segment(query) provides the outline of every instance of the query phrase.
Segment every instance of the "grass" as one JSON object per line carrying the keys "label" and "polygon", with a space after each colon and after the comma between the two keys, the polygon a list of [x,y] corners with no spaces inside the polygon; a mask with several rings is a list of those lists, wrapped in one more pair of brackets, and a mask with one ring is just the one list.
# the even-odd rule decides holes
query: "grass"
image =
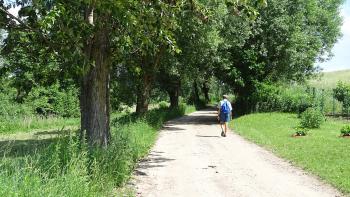
{"label": "grass", "polygon": [[318,88],[328,89],[332,89],[335,88],[338,81],[342,81],[348,83],[350,83],[350,70],[340,70],[342,71],[326,72],[322,73],[321,76],[316,79],[312,80],[309,82],[311,86]]}
{"label": "grass", "polygon": [[230,126],[239,134],[256,143],[268,148],[278,155],[309,171],[330,183],[345,193],[350,193],[350,156],[350,139],[343,138],[339,137],[341,128],[346,122],[338,120],[328,120],[318,129],[311,130],[309,136],[296,138],[290,137],[294,132],[294,127],[298,125],[299,120],[295,114],[277,113],[261,113],[259,114],[252,114],[240,117],[231,122]]}
{"label": "grass", "polygon": [[96,149],[92,151],[87,147],[85,143],[81,143],[77,136],[70,132],[66,136],[62,136],[58,138],[42,139],[32,139],[8,141],[0,141],[0,155],[2,156],[0,160],[0,196],[94,196],[133,196],[132,191],[118,188],[122,186],[129,179],[137,161],[146,155],[155,141],[159,130],[164,122],[170,119],[195,111],[195,107],[182,105],[177,109],[170,109],[164,108],[151,110],[143,116],[139,117],[133,114],[113,115],[116,117],[112,122],[112,139],[108,149],[100,150]]}
{"label": "grass", "polygon": [[37,130],[46,130],[61,129],[64,127],[78,127],[80,122],[80,118],[73,118],[51,117],[29,116],[25,116],[27,117],[19,118],[20,117],[14,118],[4,118],[0,119],[0,134],[11,134],[21,132],[31,132]]}

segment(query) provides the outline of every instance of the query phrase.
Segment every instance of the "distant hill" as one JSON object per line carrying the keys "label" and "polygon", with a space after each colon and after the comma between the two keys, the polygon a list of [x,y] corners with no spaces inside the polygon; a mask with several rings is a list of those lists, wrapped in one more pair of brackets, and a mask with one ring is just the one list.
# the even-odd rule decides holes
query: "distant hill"
{"label": "distant hill", "polygon": [[320,76],[315,79],[309,81],[310,85],[314,87],[320,88],[331,89],[335,87],[336,87],[337,82],[340,81],[348,83],[350,83],[350,69],[348,70],[343,70],[331,72],[324,72],[320,74]]}

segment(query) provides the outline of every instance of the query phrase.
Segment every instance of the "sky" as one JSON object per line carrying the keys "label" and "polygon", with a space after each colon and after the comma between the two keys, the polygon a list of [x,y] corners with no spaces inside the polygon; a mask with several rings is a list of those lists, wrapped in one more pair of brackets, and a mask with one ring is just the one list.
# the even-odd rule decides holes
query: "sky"
{"label": "sky", "polygon": [[350,0],[346,0],[341,10],[341,14],[343,18],[342,32],[343,36],[338,41],[335,45],[332,51],[334,55],[331,60],[330,60],[326,62],[315,64],[319,66],[323,69],[323,71],[327,72],[339,70],[350,69]]}

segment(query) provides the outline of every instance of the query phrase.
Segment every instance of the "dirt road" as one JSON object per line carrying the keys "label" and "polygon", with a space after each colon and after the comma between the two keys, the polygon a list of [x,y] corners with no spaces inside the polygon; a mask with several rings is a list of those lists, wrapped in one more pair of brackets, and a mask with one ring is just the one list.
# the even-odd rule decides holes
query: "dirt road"
{"label": "dirt road", "polygon": [[271,197],[276,196],[286,197],[292,196],[299,197],[316,196],[314,197],[341,196],[339,192],[310,175],[299,169],[292,166],[287,162],[275,156],[269,152],[258,146],[245,140],[241,137],[233,133],[229,133],[226,138],[220,136],[220,129],[215,121],[216,115],[214,110],[207,110],[195,112],[188,116],[168,122],[161,131],[159,138],[148,157],[141,162],[135,172],[135,176],[133,182],[138,196],[154,196],[165,197],[169,196],[190,197],[214,197],[227,196],[231,197],[250,196],[254,197],[261,196]]}

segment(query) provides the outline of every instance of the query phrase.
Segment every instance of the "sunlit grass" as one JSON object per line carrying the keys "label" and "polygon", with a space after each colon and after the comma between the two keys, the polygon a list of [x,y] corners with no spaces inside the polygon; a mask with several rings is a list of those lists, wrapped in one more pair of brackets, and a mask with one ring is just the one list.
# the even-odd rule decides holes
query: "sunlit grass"
{"label": "sunlit grass", "polygon": [[350,83],[350,70],[341,70],[339,71],[329,72],[325,72],[321,74],[321,76],[316,79],[310,80],[310,85],[317,88],[330,89],[331,89],[335,88],[338,81],[347,82],[345,83]]}
{"label": "sunlit grass", "polygon": [[70,132],[57,138],[33,139],[0,140],[0,196],[93,196],[134,196],[133,192],[126,188],[120,189],[130,177],[138,161],[146,155],[154,143],[156,139],[158,132],[164,122],[191,112],[196,111],[193,106],[182,105],[177,109],[155,109],[151,110],[141,117],[134,114],[129,114],[125,113],[120,115],[114,114],[111,128],[112,132],[112,140],[107,149],[95,149],[91,151],[86,144],[81,142],[74,132]]}
{"label": "sunlit grass", "polygon": [[80,123],[80,119],[78,118],[70,118],[56,117],[52,116],[52,117],[30,116],[24,116],[26,117],[6,118],[0,118],[0,134],[8,134],[20,132],[30,132],[36,130],[54,130],[52,129],[58,130],[63,128],[72,127],[78,127]]}
{"label": "sunlit grass", "polygon": [[238,118],[232,122],[230,126],[239,134],[250,140],[271,150],[282,157],[287,159],[299,166],[319,176],[323,179],[335,186],[345,193],[350,193],[350,138],[344,138],[340,137],[340,129],[346,122],[338,120],[328,120],[318,129],[311,130],[309,136],[296,138],[290,137],[294,132],[293,128],[298,125],[298,119],[296,115],[284,113],[261,113],[248,115]]}

